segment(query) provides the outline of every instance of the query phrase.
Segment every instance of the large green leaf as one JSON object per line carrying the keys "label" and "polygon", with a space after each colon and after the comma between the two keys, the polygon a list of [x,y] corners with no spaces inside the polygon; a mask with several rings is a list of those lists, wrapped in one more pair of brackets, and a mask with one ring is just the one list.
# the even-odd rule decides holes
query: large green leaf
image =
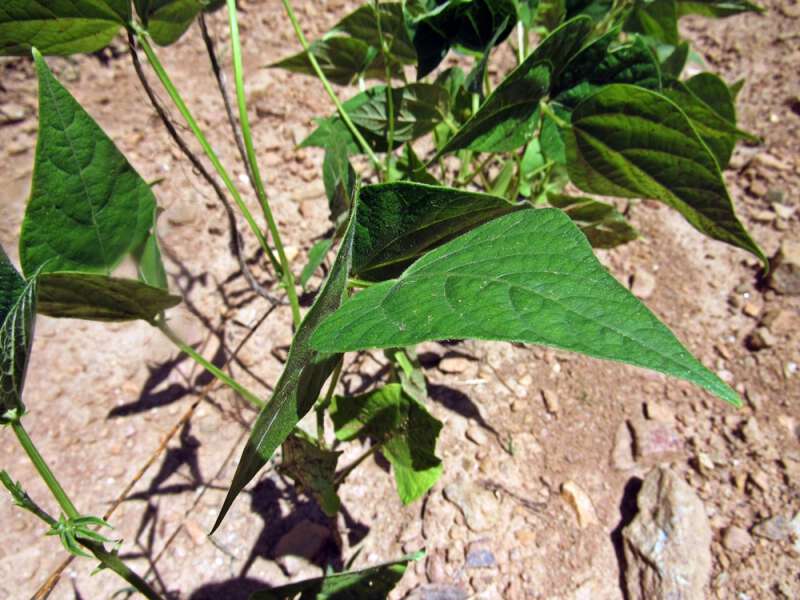
{"label": "large green leaf", "polygon": [[574,197],[561,194],[550,194],[547,201],[553,206],[562,210],[578,225],[593,247],[598,248],[611,248],[635,240],[638,236],[638,232],[633,227],[615,207],[609,204],[585,197]]}
{"label": "large green leaf", "polygon": [[755,12],[759,13],[763,12],[763,8],[747,0],[678,0],[677,4],[677,8],[679,16],[693,14],[715,18],[719,18],[731,16],[747,12]]}
{"label": "large green leaf", "polygon": [[140,0],[136,3],[137,11],[146,29],[156,43],[163,46],[169,45],[177,41],[185,32],[208,3],[203,0]]}
{"label": "large green leaf", "polygon": [[366,186],[361,189],[359,214],[356,222],[352,272],[364,280],[379,280],[396,276],[414,260],[429,250],[487,221],[516,210],[515,206],[502,198],[485,194],[408,182],[395,183]]}
{"label": "large green leaf", "polygon": [[512,151],[524,145],[533,135],[539,124],[535,116],[541,99],[548,94],[552,82],[557,80],[563,67],[580,48],[592,29],[592,20],[588,17],[577,17],[556,29],[515,69],[502,81],[477,111],[437,155],[465,148],[488,152]]}
{"label": "large green leaf", "polygon": [[[415,83],[392,89],[394,133],[393,138],[395,148],[403,143],[420,137],[431,131],[447,115],[449,98],[446,90],[436,84]],[[378,84],[344,103],[343,107],[371,147],[377,151],[387,151],[388,145],[389,113],[387,99],[386,86]],[[319,127],[302,142],[301,147],[316,146],[330,148],[334,142],[341,145],[340,139],[348,140],[345,146],[351,154],[362,151],[348,127],[337,114],[319,121]]]}
{"label": "large green leaf", "polygon": [[34,46],[45,55],[65,55],[98,51],[107,45],[130,18],[130,5],[123,0],[4,0],[0,5],[0,54],[11,54],[28,55]]}
{"label": "large green leaf", "polygon": [[155,200],[149,186],[136,172],[107,136],[69,93],[53,76],[40,54],[34,52],[39,81],[39,116],[40,130],[37,144],[31,195],[26,211],[20,236],[20,259],[23,271],[28,277],[38,271],[73,271],[109,273],[125,256],[144,242],[152,225],[155,206]]}
{"label": "large green leaf", "polygon": [[328,574],[323,577],[307,580],[253,593],[249,600],[386,600],[391,592],[402,578],[409,562],[417,560],[423,556],[425,552],[418,552],[398,560],[366,568],[362,570]]}
{"label": "large green leaf", "polygon": [[290,477],[310,495],[315,499],[326,515],[333,517],[340,509],[340,500],[336,491],[335,478],[337,462],[341,452],[322,449],[317,446],[314,440],[300,430],[296,431],[286,439],[282,446],[282,458],[280,466],[280,471]]}
{"label": "large green leaf", "polygon": [[0,245],[0,425],[5,424],[9,418],[20,418],[25,411],[22,399],[22,393],[30,349],[32,342],[36,308],[36,280],[25,281],[16,270]]}
{"label": "large green leaf", "polygon": [[354,227],[357,211],[357,204],[354,200],[349,224],[342,240],[338,253],[327,278],[316,299],[295,333],[282,375],[276,384],[271,398],[259,414],[241,457],[228,492],[213,529],[218,528],[238,494],[269,460],[280,445],[292,432],[297,424],[308,412],[317,400],[322,386],[341,358],[341,354],[319,352],[311,347],[309,340],[321,321],[339,307],[345,299],[352,258]]}
{"label": "large green leaf", "polygon": [[720,116],[735,125],[736,123],[736,113],[734,97],[729,86],[718,76],[707,72],[703,72],[692,77],[683,82],[690,92],[705,103],[709,107]]}
{"label": "large green leaf", "polygon": [[443,424],[430,415],[423,405],[405,393],[401,384],[393,383],[363,395],[352,397],[336,397],[331,405],[330,412],[337,438],[344,441],[356,439],[372,439],[373,443],[381,445],[380,451],[393,466],[399,496],[405,504],[410,504],[426,493],[438,480],[442,473],[442,462],[435,454],[437,439]]}
{"label": "large green leaf", "polygon": [[766,263],[766,258],[737,218],[716,159],[682,110],[670,100],[660,94],[635,86],[615,84],[604,88],[580,104],[572,114],[572,127],[567,130],[568,164],[570,178],[578,187],[587,192],[612,196],[657,199],[675,208],[697,229],[710,237],[748,250]]}
{"label": "large green leaf", "polygon": [[[381,51],[376,15],[373,3],[367,3],[345,17],[321,38],[312,42],[310,49],[328,79],[342,85],[353,84],[359,77],[384,79],[386,70],[384,56]],[[394,76],[402,77],[402,65],[415,62],[416,53],[406,31],[403,19],[401,4],[397,2],[380,3],[381,32],[388,51],[390,71]],[[310,75],[316,75],[305,51],[278,61],[270,66]]]}
{"label": "large green leaf", "polygon": [[59,318],[71,318],[102,321],[127,321],[140,319],[151,323],[163,311],[180,303],[182,298],[170,294],[163,288],[152,286],[137,280],[116,278],[103,275],[71,272],[58,272],[39,275],[39,294],[38,313]]}
{"label": "large green leaf", "polygon": [[320,351],[339,352],[415,344],[428,340],[467,339],[500,340],[548,345],[597,357],[625,362],[688,380],[737,405],[740,401],[735,392],[687,352],[671,332],[643,304],[606,272],[594,255],[588,241],[572,221],[559,209],[528,209],[501,217],[476,229],[423,256],[397,279],[377,284],[361,292],[323,322],[312,337],[312,345]]}

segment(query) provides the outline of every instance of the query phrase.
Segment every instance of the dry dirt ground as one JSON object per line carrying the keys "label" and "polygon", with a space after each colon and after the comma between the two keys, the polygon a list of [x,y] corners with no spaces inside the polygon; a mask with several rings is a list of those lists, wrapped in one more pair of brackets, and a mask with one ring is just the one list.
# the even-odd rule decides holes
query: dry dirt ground
{"label": "dry dirt ground", "polygon": [[[445,423],[440,448],[446,475],[424,500],[404,508],[397,497],[385,462],[368,460],[341,489],[344,511],[332,522],[270,468],[241,496],[213,541],[205,536],[216,516],[254,413],[183,358],[157,331],[145,324],[112,325],[40,319],[26,394],[29,431],[83,512],[102,515],[177,423],[178,432],[110,518],[135,569],[155,573],[157,584],[179,599],[239,599],[253,589],[319,574],[326,564],[339,568],[359,549],[354,565],[365,565],[425,547],[429,556],[411,567],[394,598],[424,584],[443,591],[457,589],[477,598],[622,598],[617,530],[630,518],[630,501],[647,466],[611,460],[619,427],[646,414],[674,430],[682,448],[670,461],[702,499],[713,529],[713,569],[708,598],[800,598],[797,539],[783,533],[767,538],[757,524],[771,517],[793,518],[800,509],[800,373],[800,298],[776,294],[760,282],[757,264],[744,253],[703,238],[672,211],[645,201],[629,208],[643,239],[600,256],[616,277],[627,282],[637,271],[645,301],[703,361],[744,394],[749,405],[737,412],[693,387],[640,370],[553,351],[496,343],[428,344],[422,350],[431,389],[430,411]],[[268,304],[252,296],[228,250],[224,215],[211,191],[198,180],[166,136],[122,52],[118,57],[50,60],[54,71],[114,139],[146,180],[165,179],[155,190],[165,213],[161,221],[172,287],[185,295],[186,305],[172,312],[175,327],[207,356],[221,359],[256,328],[230,369],[264,396],[279,374],[289,337],[287,309],[281,308],[259,325]],[[798,237],[800,165],[800,10],[796,1],[767,0],[768,13],[713,22],[687,19],[683,27],[711,68],[730,81],[747,78],[738,102],[742,127],[764,138],[761,145],[739,148],[727,176],[740,216],[771,256],[784,238]],[[311,129],[311,117],[332,110],[315,79],[260,68],[297,48],[278,2],[242,1],[243,32],[256,139],[277,217],[302,265],[308,248],[328,227],[318,151],[292,148]],[[36,131],[36,84],[28,61],[0,62],[0,241],[16,260],[16,238],[28,193]],[[4,500],[0,505],[0,600],[29,598],[66,556],[41,523]],[[238,165],[196,28],[162,58],[228,165]],[[93,575],[94,562],[78,559],[67,568],[51,599],[110,599],[122,586],[112,573]],[[2,465],[45,505],[55,510],[9,431],[1,433]],[[338,1],[300,5],[298,13],[309,35],[321,33],[354,5]],[[597,519],[581,528],[559,489],[570,480],[590,497]],[[360,373],[376,372],[380,355],[348,356],[344,385],[352,390],[363,384]],[[772,335],[766,348],[748,344],[749,335],[768,316]],[[222,16],[210,19],[214,32],[224,33]],[[344,465],[361,451],[355,447],[341,460]]]}

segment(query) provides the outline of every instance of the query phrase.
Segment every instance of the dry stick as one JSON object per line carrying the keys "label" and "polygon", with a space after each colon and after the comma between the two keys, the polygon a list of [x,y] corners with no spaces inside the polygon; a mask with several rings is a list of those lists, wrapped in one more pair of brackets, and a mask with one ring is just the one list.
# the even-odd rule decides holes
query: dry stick
{"label": "dry stick", "polygon": [[[159,445],[151,455],[112,503],[104,515],[104,520],[108,521],[116,510],[125,500],[144,475],[166,449],[172,439],[192,417],[194,412],[201,401],[221,383],[215,379],[210,382],[199,392],[198,397],[184,413],[168,433],[164,435]],[[31,598],[31,600],[46,600],[52,592],[66,569],[76,557],[70,555],[54,570]],[[273,305],[248,332],[224,363],[223,368],[229,365],[235,358],[242,348],[273,311],[276,307]],[[193,363],[193,369],[199,365]]]}
{"label": "dry stick", "polygon": [[224,71],[221,69],[215,49],[214,42],[207,27],[205,17],[205,13],[201,13],[199,20],[199,24],[203,40],[205,44],[210,63],[223,101],[227,117],[242,161],[246,168],[249,180],[254,193],[258,194],[258,190],[247,156],[239,124],[234,114],[226,79]]}
{"label": "dry stick", "polygon": [[252,290],[258,295],[266,299],[273,305],[281,302],[270,294],[257,280],[248,266],[242,250],[242,239],[238,230],[235,213],[219,183],[210,173],[191,149],[175,127],[165,109],[156,96],[147,79],[139,59],[134,36],[129,31],[128,36],[128,45],[135,71],[148,97],[170,136],[201,176],[213,189],[225,210],[229,224],[230,236],[230,249],[237,261],[245,279]]}

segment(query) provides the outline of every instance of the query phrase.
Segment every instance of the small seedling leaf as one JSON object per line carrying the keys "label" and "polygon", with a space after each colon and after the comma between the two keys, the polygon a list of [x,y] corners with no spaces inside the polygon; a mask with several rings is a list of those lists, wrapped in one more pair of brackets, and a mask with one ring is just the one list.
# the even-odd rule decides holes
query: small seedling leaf
{"label": "small seedling leaf", "polygon": [[329,574],[323,577],[307,580],[253,593],[249,600],[288,600],[292,599],[307,600],[342,600],[347,599],[370,600],[385,600],[402,578],[409,562],[418,560],[424,556],[424,552],[418,552],[398,560],[377,565],[360,570]]}
{"label": "small seedling leaf", "polygon": [[101,49],[108,45],[123,25],[130,21],[130,4],[125,0],[4,0],[0,9],[0,55],[30,55],[31,48],[36,47],[45,55],[66,55],[93,52]]}
{"label": "small seedling leaf", "polygon": [[135,2],[138,14],[148,32],[155,42],[162,46],[167,46],[177,41],[186,31],[195,19],[206,7],[207,2],[200,0],[139,0]]}
{"label": "small seedling leaf", "polygon": [[312,337],[312,345],[322,352],[341,352],[415,344],[430,340],[465,339],[502,340],[546,345],[640,366],[690,381],[739,406],[739,396],[693,357],[674,336],[638,299],[609,275],[595,257],[585,236],[563,212],[557,209],[528,209],[498,218],[426,254],[396,279],[374,285],[361,292],[323,322]]}
{"label": "small seedling leaf", "polygon": [[407,182],[366,186],[361,189],[359,214],[356,223],[353,262],[353,274],[363,279],[374,281],[396,276],[413,261],[427,251],[467,231],[496,217],[518,209],[502,198],[485,194]]}
{"label": "small seedling leaf", "polygon": [[35,279],[26,282],[15,269],[2,247],[0,247],[0,424],[4,424],[11,418],[19,418],[24,414],[25,408],[22,399],[22,394],[30,350],[32,342],[36,310],[37,286]]}
{"label": "small seedling leaf", "polygon": [[732,16],[746,12],[752,12],[759,13],[763,12],[763,8],[758,5],[745,0],[677,0],[677,5],[678,15],[682,16],[691,14],[714,18],[720,18]]}
{"label": "small seedling leaf", "polygon": [[40,269],[44,271],[71,271],[108,273],[129,253],[145,241],[153,221],[155,199],[149,187],[90,116],[53,76],[41,55],[34,51],[39,83],[40,130],[36,150],[31,196],[26,211],[20,236],[20,260],[24,274],[29,277]]}
{"label": "small seedling leaf", "polygon": [[611,248],[635,240],[638,236],[637,231],[614,206],[588,197],[574,197],[561,194],[553,194],[548,196],[548,202],[553,206],[562,210],[578,225],[593,247],[598,248]]}
{"label": "small seedling leaf", "polygon": [[684,112],[674,103],[662,95],[636,86],[615,84],[604,88],[580,104],[572,114],[572,126],[566,133],[569,175],[574,184],[586,192],[613,196],[657,199],[677,209],[691,225],[708,236],[747,250],[767,264],[764,254],[738,220],[715,157],[701,138]]}
{"label": "small seedling leaf", "polygon": [[104,321],[127,321],[140,319],[151,323],[162,312],[182,302],[180,297],[171,295],[163,288],[150,286],[138,280],[116,278],[103,275],[72,272],[58,272],[39,275],[39,294],[38,313],[52,317]]}
{"label": "small seedling leaf", "polygon": [[271,398],[261,411],[254,425],[212,532],[218,528],[238,494],[270,459],[276,450],[292,432],[297,424],[316,402],[323,385],[342,357],[337,353],[321,353],[310,347],[310,337],[324,318],[340,307],[346,296],[347,282],[350,275],[357,204],[354,200],[350,220],[331,270],[314,303],[296,331],[282,375],[276,384]]}

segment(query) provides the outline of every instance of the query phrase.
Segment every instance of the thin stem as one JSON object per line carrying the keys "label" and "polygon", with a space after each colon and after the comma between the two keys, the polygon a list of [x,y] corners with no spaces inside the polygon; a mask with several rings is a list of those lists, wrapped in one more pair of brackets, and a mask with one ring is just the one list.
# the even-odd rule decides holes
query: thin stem
{"label": "thin stem", "polygon": [[58,503],[67,518],[74,519],[81,516],[76,507],[69,498],[58,480],[49,467],[33,442],[19,419],[11,422],[11,427],[23,448],[39,474]]}
{"label": "thin stem", "polygon": [[257,239],[260,245],[269,258],[275,270],[282,275],[281,265],[277,260],[268,244],[266,239],[243,200],[233,181],[196,121],[160,62],[144,31],[137,30],[136,39],[139,45],[145,53],[151,66],[178,110],[184,118],[231,195]]}
{"label": "thin stem", "polygon": [[296,328],[301,322],[300,307],[291,266],[288,261],[279,231],[270,207],[258,164],[248,116],[244,83],[242,54],[238,26],[236,0],[227,0],[236,90],[239,112],[239,119],[242,135],[246,150],[247,160],[256,187],[258,198],[282,267],[284,282],[291,306],[294,324]]}
{"label": "thin stem", "polygon": [[162,319],[156,323],[156,327],[172,342],[183,352],[208,371],[218,379],[239,394],[246,400],[254,406],[259,409],[263,408],[264,404],[258,397],[209,361],[196,351],[175,332],[169,327],[165,320]]}
{"label": "thin stem", "polygon": [[319,79],[328,95],[334,104],[340,116],[369,158],[374,167],[379,171],[384,168],[368,144],[354,124],[345,110],[315,57],[310,50],[310,46],[304,34],[294,13],[290,0],[281,0],[297,37],[307,56],[315,73]]}
{"label": "thin stem", "polygon": [[386,93],[388,116],[388,144],[387,151],[385,155],[385,176],[389,173],[394,144],[394,133],[395,121],[393,91],[391,83],[391,79],[390,54],[387,49],[383,35],[381,22],[380,5],[379,0],[374,0],[374,8],[380,47],[385,69]]}
{"label": "thin stem", "polygon": [[[19,419],[11,422],[12,429],[29,458],[68,519],[76,519],[81,516],[38,450]],[[145,581],[128,567],[123,562],[116,554],[107,551],[100,543],[80,538],[79,542],[93,553],[96,558],[104,565],[112,570],[150,600],[162,600],[161,596]],[[48,514],[46,519],[40,515],[48,523],[54,520]]]}
{"label": "thin stem", "polygon": [[331,403],[335,389],[341,376],[343,365],[343,358],[340,358],[332,374],[328,389],[324,398],[316,407],[317,427],[317,437],[318,443],[321,448],[325,448],[325,432],[324,415]]}
{"label": "thin stem", "polygon": [[360,456],[349,465],[342,469],[335,477],[333,482],[335,486],[341,484],[351,472],[357,468],[362,463],[382,447],[382,443],[375,443]]}
{"label": "thin stem", "polygon": [[373,286],[374,282],[363,280],[356,278],[349,278],[347,284],[348,288],[367,288]]}
{"label": "thin stem", "polygon": [[520,64],[524,61],[525,57],[525,39],[526,35],[525,28],[522,21],[517,21],[517,54],[518,64]]}
{"label": "thin stem", "polygon": [[274,305],[279,302],[256,279],[247,263],[242,247],[242,241],[238,229],[235,213],[224,191],[215,178],[211,175],[206,167],[191,149],[178,131],[147,80],[139,59],[134,36],[129,31],[128,36],[129,51],[135,71],[147,96],[170,136],[182,152],[201,176],[213,189],[224,209],[229,223],[230,240],[229,244],[230,250],[236,259],[244,277],[253,291]]}
{"label": "thin stem", "polygon": [[486,158],[470,173],[463,179],[461,179],[456,183],[460,188],[469,184],[474,180],[476,176],[483,172],[488,163],[496,156],[492,154],[488,154]]}

